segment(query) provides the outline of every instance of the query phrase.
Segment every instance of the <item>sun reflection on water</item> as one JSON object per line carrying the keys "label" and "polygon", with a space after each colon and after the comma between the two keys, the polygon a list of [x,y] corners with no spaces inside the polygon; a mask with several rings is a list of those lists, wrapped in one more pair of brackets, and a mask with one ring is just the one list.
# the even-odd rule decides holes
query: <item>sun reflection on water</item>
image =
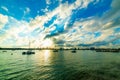
{"label": "sun reflection on water", "polygon": [[44,60],[45,62],[49,62],[49,58],[51,55],[50,50],[45,50],[44,53]]}
{"label": "sun reflection on water", "polygon": [[36,53],[34,57],[35,57],[36,64],[40,65],[44,65],[42,64],[46,65],[50,64],[52,55],[50,50],[39,50],[41,51],[36,51]]}

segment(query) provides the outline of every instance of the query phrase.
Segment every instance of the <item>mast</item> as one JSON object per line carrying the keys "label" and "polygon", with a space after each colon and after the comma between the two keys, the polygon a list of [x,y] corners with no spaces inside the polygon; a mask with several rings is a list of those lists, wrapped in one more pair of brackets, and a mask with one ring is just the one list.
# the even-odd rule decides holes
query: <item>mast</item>
{"label": "mast", "polygon": [[29,41],[29,50],[30,48],[30,39]]}

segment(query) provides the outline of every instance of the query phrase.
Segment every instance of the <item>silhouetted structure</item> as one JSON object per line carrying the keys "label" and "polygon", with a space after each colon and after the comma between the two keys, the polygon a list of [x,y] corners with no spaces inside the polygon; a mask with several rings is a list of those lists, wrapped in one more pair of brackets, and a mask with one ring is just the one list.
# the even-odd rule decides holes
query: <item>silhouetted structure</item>
{"label": "silhouetted structure", "polygon": [[23,55],[28,54],[26,55],[35,54],[35,52],[33,52],[30,50],[26,51],[28,52],[22,52]]}
{"label": "silhouetted structure", "polygon": [[26,52],[22,52],[23,55],[28,54],[26,55],[34,54],[36,53],[31,51],[33,50],[30,50],[30,40],[29,42],[29,50]]}
{"label": "silhouetted structure", "polygon": [[76,53],[76,50],[73,50],[70,52],[75,53]]}
{"label": "silhouetted structure", "polygon": [[[53,50],[53,52],[58,52],[58,50],[90,50],[98,52],[120,52],[120,48],[93,48],[95,47],[87,48],[79,48],[69,47],[65,48],[67,47],[63,48],[65,47],[61,48],[0,48],[0,50],[6,51],[7,50],[28,50],[28,52],[26,53],[28,53],[33,50]],[[24,51],[23,54],[25,53]]]}
{"label": "silhouetted structure", "polygon": [[54,52],[58,52],[58,50],[56,49],[54,50],[52,51]]}

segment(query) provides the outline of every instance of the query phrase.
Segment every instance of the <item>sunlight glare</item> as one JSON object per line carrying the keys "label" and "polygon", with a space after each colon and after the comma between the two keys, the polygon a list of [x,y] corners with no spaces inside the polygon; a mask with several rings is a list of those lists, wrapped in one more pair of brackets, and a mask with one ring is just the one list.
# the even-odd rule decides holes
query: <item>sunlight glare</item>
{"label": "sunlight glare", "polygon": [[43,43],[42,47],[46,47],[44,48],[50,47],[54,47],[53,41],[51,39],[47,39],[43,41]]}

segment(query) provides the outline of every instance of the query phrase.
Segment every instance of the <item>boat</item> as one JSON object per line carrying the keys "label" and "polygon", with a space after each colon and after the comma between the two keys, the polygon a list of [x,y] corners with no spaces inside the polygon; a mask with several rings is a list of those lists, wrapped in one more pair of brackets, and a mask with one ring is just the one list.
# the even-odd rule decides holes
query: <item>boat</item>
{"label": "boat", "polygon": [[76,53],[76,50],[73,50],[70,52],[75,53]]}
{"label": "boat", "polygon": [[58,52],[58,50],[56,49],[54,50],[52,51],[54,52]]}
{"label": "boat", "polygon": [[2,52],[6,52],[8,51],[4,51]]}
{"label": "boat", "polygon": [[34,54],[36,53],[31,50],[30,49],[30,40],[29,42],[29,50],[25,52],[22,52],[23,55],[29,55]]}
{"label": "boat", "polygon": [[104,49],[99,49],[94,51],[99,52],[120,52],[120,50],[111,50],[107,49],[103,50]]}
{"label": "boat", "polygon": [[28,54],[26,55],[34,54],[36,53],[31,50],[29,50],[25,52],[22,52],[23,55]]}

